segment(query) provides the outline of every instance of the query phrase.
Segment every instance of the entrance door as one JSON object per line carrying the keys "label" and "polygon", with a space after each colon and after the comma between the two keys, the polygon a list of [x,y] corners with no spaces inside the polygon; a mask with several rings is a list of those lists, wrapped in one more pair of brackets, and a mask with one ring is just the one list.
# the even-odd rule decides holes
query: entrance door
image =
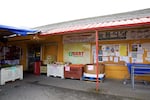
{"label": "entrance door", "polygon": [[52,56],[54,59],[54,61],[57,61],[57,51],[58,47],[57,49],[57,44],[47,44],[46,46],[45,44],[44,55],[44,59],[46,60],[48,56]]}
{"label": "entrance door", "polygon": [[41,46],[36,44],[37,45],[29,45],[28,48],[28,70],[29,72],[33,72],[34,70],[34,62],[36,61],[40,61],[40,59],[41,55],[40,57],[41,53],[40,55],[41,50]]}

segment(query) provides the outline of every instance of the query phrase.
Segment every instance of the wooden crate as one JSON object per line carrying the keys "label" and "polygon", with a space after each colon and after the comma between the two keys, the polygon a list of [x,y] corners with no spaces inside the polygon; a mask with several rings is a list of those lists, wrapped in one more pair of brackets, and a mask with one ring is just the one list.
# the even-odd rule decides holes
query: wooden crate
{"label": "wooden crate", "polygon": [[64,71],[64,76],[65,78],[78,79],[82,80],[83,73],[83,69],[84,65],[83,65],[71,64],[73,65],[65,66]]}

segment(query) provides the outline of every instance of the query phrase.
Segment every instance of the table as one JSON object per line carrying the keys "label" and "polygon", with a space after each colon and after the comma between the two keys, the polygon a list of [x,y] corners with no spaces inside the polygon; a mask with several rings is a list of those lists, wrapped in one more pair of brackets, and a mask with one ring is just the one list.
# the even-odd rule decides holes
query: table
{"label": "table", "polygon": [[139,65],[134,65],[132,66],[131,67],[131,82],[133,90],[135,87],[134,83],[135,85],[135,76],[150,76],[150,65],[143,65],[145,66]]}

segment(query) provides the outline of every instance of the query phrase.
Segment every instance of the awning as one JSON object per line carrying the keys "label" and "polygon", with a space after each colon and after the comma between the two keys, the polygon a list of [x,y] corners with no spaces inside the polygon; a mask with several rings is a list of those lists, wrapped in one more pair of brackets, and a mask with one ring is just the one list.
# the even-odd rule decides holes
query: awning
{"label": "awning", "polygon": [[23,36],[27,35],[27,33],[34,33],[39,31],[32,29],[26,29],[14,27],[12,26],[0,25],[0,37],[7,36],[11,35],[16,34]]}
{"label": "awning", "polygon": [[128,26],[128,27],[133,26],[144,25],[148,25],[146,24],[150,25],[150,15],[149,17],[139,18],[130,19],[124,20],[118,20],[109,22],[97,23],[93,23],[85,25],[81,25],[68,27],[58,28],[47,31],[49,32],[43,33],[40,35],[55,34],[61,34],[74,32],[83,31],[88,30],[86,31],[93,30],[97,30],[107,28],[112,28],[117,27],[115,28],[119,27]]}

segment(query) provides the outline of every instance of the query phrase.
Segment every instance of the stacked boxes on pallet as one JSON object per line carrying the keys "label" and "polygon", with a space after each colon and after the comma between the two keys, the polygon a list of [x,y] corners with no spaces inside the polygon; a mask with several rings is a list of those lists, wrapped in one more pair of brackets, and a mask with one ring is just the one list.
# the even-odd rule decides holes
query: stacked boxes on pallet
{"label": "stacked boxes on pallet", "polygon": [[[59,64],[47,64],[47,74],[48,78],[50,76],[58,77],[56,76],[63,78],[77,79],[82,80],[86,80],[95,81],[97,77],[96,70],[96,64],[89,64],[85,65],[81,64],[69,64],[65,65],[61,64],[63,65]],[[98,70],[98,77],[99,81],[103,81],[104,79],[105,73],[104,75],[105,68],[104,64],[99,63]]]}
{"label": "stacked boxes on pallet", "polygon": [[[84,67],[83,80],[88,80],[95,81],[97,77],[97,76],[96,72],[97,74],[96,69],[96,64],[88,64],[85,66]],[[99,62],[98,71],[98,77],[99,81],[103,81],[104,79],[105,73],[104,75],[105,68],[104,64],[100,63]]]}

